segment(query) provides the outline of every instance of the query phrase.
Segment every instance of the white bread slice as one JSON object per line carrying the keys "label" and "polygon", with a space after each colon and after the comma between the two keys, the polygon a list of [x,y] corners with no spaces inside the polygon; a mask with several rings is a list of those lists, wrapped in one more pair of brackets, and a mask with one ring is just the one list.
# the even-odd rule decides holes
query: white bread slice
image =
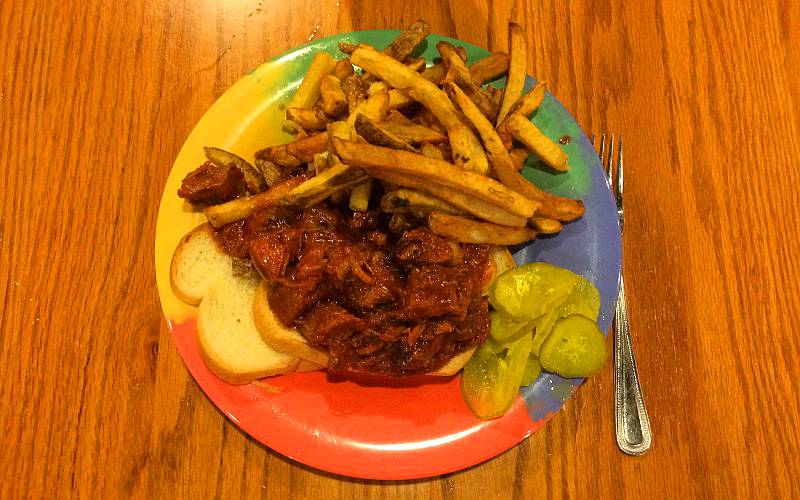
{"label": "white bread slice", "polygon": [[198,226],[183,237],[176,248],[171,262],[170,275],[172,287],[176,295],[183,301],[192,305],[199,304],[212,285],[221,278],[231,275],[232,258],[223,252],[217,243],[210,225],[206,223]]}
{"label": "white bread slice", "polygon": [[211,371],[221,379],[232,384],[245,384],[260,378],[296,371],[300,360],[296,357],[276,351],[263,341],[255,324],[252,303],[260,278],[235,276],[229,272],[228,277],[217,281],[203,298],[199,306],[197,322],[201,355]]}
{"label": "white bread slice", "polygon": [[[311,346],[305,338],[294,328],[285,328],[275,317],[268,304],[268,290],[269,284],[264,280],[259,285],[255,293],[253,304],[253,312],[256,326],[261,335],[264,342],[281,351],[322,366],[327,366],[329,357],[327,353]],[[483,285],[486,291],[493,278],[514,267],[515,263],[511,254],[506,247],[498,246],[493,249],[491,256],[491,263],[493,267],[492,279]],[[446,365],[428,375],[449,376],[458,372],[471,359],[476,347],[453,357]]]}

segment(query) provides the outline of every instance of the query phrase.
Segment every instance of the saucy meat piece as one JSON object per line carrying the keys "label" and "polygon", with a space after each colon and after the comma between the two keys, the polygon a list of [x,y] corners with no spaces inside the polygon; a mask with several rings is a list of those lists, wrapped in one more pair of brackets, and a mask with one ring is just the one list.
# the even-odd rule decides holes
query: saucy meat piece
{"label": "saucy meat piece", "polygon": [[286,327],[293,327],[296,319],[300,316],[310,307],[319,301],[330,296],[333,290],[320,276],[297,279],[293,276],[272,282],[269,288],[268,301],[277,319]]}
{"label": "saucy meat piece", "polygon": [[460,262],[463,257],[458,244],[435,234],[425,227],[406,231],[397,243],[395,257],[398,261],[419,264],[454,264]]}
{"label": "saucy meat piece", "polygon": [[359,312],[365,313],[379,306],[394,302],[396,298],[400,293],[401,284],[399,279],[390,267],[389,260],[383,252],[377,251],[370,253],[361,269],[364,275],[360,277],[356,275],[346,281],[343,289],[345,298],[348,305]]}
{"label": "saucy meat piece", "polygon": [[332,302],[323,302],[315,304],[297,325],[298,331],[314,346],[326,346],[332,338],[341,337],[348,337],[358,330],[363,329],[363,321],[340,306]]}
{"label": "saucy meat piece", "polygon": [[219,167],[208,161],[190,173],[184,178],[178,191],[178,196],[194,203],[216,204],[228,201],[245,194],[245,183],[242,171],[234,165]]}
{"label": "saucy meat piece", "polygon": [[348,228],[355,231],[364,232],[377,229],[380,227],[383,216],[380,211],[354,211],[351,217],[348,219],[347,224]]}
{"label": "saucy meat piece", "polygon": [[459,290],[462,274],[460,270],[437,265],[426,266],[413,268],[409,276],[407,285],[406,302],[403,312],[406,320],[415,320],[452,314],[459,315],[464,311],[466,304],[462,305],[463,300],[459,300]]}
{"label": "saucy meat piece", "polygon": [[272,232],[263,232],[256,235],[249,244],[249,253],[256,268],[264,279],[273,280],[285,274],[286,269],[290,262],[296,259],[301,247],[302,233],[291,229],[285,229]]}

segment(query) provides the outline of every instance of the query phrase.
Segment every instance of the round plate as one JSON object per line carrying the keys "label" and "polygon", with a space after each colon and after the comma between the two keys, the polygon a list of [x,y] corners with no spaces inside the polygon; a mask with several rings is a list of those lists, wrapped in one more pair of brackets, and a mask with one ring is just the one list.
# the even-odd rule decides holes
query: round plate
{"label": "round plate", "polygon": [[[581,383],[582,379],[567,380],[545,373],[529,386],[522,388],[513,408],[502,418],[484,422],[473,416],[461,398],[460,376],[442,378],[426,377],[400,380],[390,386],[370,378],[340,379],[319,371],[268,378],[261,383],[234,387],[213,376],[200,358],[196,335],[196,309],[178,301],[169,283],[169,262],[181,236],[205,219],[175,195],[182,178],[205,160],[201,146],[215,145],[251,159],[257,149],[291,140],[281,129],[282,115],[281,104],[286,103],[301,80],[315,51],[326,50],[340,59],[337,43],[343,41],[385,47],[399,31],[363,31],[325,38],[291,50],[256,68],[227,90],[203,116],[185,142],[170,172],[158,214],[155,255],[158,287],[163,310],[177,348],[189,371],[214,404],[244,431],[273,450],[312,467],[343,475],[375,479],[407,479],[439,475],[475,465],[508,450],[547,423]],[[554,237],[543,237],[514,251],[516,262],[546,261],[572,270],[595,283],[601,294],[600,328],[607,332],[612,317],[621,258],[620,236],[613,199],[594,150],[574,119],[552,95],[548,94],[533,120],[553,140],[568,135],[572,141],[562,146],[570,158],[571,171],[559,175],[528,164],[523,174],[554,193],[584,200],[587,214]],[[488,55],[486,50],[445,37],[430,35],[421,54],[429,61],[438,56],[434,44],[443,39],[465,46],[470,62]]]}

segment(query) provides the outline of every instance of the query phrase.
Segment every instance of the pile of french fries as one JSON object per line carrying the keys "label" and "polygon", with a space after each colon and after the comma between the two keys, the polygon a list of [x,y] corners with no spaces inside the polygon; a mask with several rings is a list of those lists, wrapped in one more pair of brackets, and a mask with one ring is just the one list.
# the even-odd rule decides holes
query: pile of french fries
{"label": "pile of french fries", "polygon": [[[543,101],[546,85],[542,82],[525,94],[527,50],[525,33],[518,24],[509,24],[509,53],[497,52],[468,66],[464,49],[443,40],[436,45],[442,60],[430,66],[411,54],[430,32],[430,26],[420,19],[382,51],[367,45],[339,44],[346,57],[336,61],[328,52],[318,52],[286,110],[284,127],[297,135],[294,141],[257,151],[255,164],[269,188],[261,193],[207,208],[204,213],[215,228],[247,217],[256,210],[280,204],[307,207],[333,197],[344,202],[349,195],[349,207],[356,211],[369,210],[376,183],[382,183],[381,209],[391,214],[409,214],[425,219],[433,232],[464,243],[517,244],[535,239],[536,235],[559,233],[563,224],[583,216],[583,202],[546,193],[518,173],[530,153],[557,172],[569,169],[567,155],[528,119]],[[277,182],[284,169],[303,169],[304,173],[285,182]],[[504,90],[485,83],[505,75],[508,81]]]}

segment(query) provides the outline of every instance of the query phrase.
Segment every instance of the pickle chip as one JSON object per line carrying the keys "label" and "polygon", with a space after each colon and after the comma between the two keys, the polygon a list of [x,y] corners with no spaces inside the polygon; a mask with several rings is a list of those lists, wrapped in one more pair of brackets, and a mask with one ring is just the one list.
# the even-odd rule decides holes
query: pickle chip
{"label": "pickle chip", "polygon": [[608,357],[607,340],[594,321],[578,314],[573,314],[559,320],[554,325],[550,334],[542,345],[539,358],[542,368],[566,378],[585,377],[592,375],[600,370]]}
{"label": "pickle chip", "polygon": [[486,344],[478,349],[464,368],[462,378],[462,393],[465,401],[475,415],[482,419],[490,419],[502,416],[512,405],[518,392],[529,357],[531,343],[532,339],[531,335],[525,335],[514,342],[507,344],[507,349],[500,353],[494,351],[491,346]]}
{"label": "pickle chip", "polygon": [[501,311],[494,311],[490,312],[491,326],[490,334],[492,339],[500,343],[506,343],[514,341],[526,334],[530,334],[533,328],[534,322],[530,321],[520,321]]}
{"label": "pickle chip", "polygon": [[495,279],[490,288],[489,293],[490,302],[494,308],[523,321],[529,321],[535,319],[563,302],[572,291],[579,276],[572,272],[546,263],[537,262],[523,265],[505,272]]}
{"label": "pickle chip", "polygon": [[520,386],[525,386],[529,385],[534,382],[539,375],[542,371],[542,368],[537,357],[531,352],[527,361]]}

